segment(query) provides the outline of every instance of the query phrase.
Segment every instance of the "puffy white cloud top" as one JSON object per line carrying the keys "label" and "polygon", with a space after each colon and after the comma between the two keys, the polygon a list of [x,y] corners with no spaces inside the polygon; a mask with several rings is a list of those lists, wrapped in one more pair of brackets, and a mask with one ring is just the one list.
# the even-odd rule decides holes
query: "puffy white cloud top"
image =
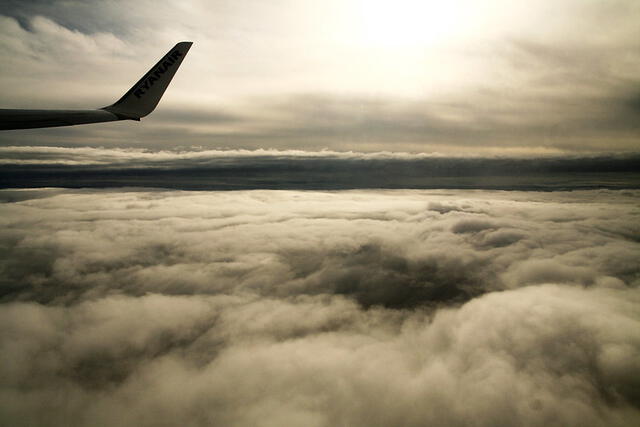
{"label": "puffy white cloud top", "polygon": [[105,191],[40,190],[2,190],[0,239],[2,303],[0,307],[0,417],[6,425],[467,425],[636,425],[640,419],[640,327],[638,191],[512,192],[462,191],[352,191],[330,192],[262,191],[233,192]]}

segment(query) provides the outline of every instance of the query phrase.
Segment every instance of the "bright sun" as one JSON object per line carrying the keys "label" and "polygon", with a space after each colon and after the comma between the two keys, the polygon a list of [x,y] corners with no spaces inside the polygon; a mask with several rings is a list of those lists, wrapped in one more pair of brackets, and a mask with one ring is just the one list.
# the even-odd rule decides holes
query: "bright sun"
{"label": "bright sun", "polygon": [[351,4],[352,25],[351,30],[353,41],[359,44],[384,48],[393,48],[414,47],[418,45],[437,44],[462,35],[468,20],[469,16],[459,2],[440,0],[354,0]]}

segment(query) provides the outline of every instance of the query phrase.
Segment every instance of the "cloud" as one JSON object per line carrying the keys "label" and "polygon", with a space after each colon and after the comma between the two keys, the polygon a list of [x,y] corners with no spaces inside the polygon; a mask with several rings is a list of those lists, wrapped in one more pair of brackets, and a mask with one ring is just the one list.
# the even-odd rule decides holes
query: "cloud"
{"label": "cloud", "polygon": [[[0,424],[15,425],[488,425],[637,425],[640,419],[640,321],[637,144],[639,7],[637,2],[542,1],[526,7],[502,0],[464,2],[473,20],[459,40],[408,52],[353,45],[352,18],[342,13],[345,2],[125,2],[7,1],[0,17],[0,86],[6,108],[80,108],[110,104],[176,40],[195,40],[195,46],[158,110],[141,124],[125,122],[79,127],[1,133],[0,141]],[[563,190],[538,192],[471,191],[460,188]],[[59,187],[146,187],[138,190],[64,189]],[[257,189],[253,191],[175,191],[156,189]],[[381,190],[381,188],[441,188],[441,190]]]}
{"label": "cloud", "polygon": [[353,46],[355,28],[361,17],[349,15],[345,2],[329,1],[319,7],[313,2],[276,2],[267,6],[254,2],[138,2],[134,5],[117,2],[10,1],[0,17],[0,56],[9,58],[0,73],[5,108],[75,108],[100,107],[112,103],[178,39],[195,40],[195,44],[157,112],[145,119],[146,124],[122,123],[65,129],[2,132],[0,144],[101,145],[110,144],[154,148],[200,145],[207,148],[279,149],[436,152],[485,154],[512,153],[635,152],[637,143],[638,51],[640,9],[634,1],[598,2],[537,2],[524,8],[503,0],[470,1],[459,7],[474,16],[465,32],[443,44],[419,46],[414,52],[390,52],[379,47]]}
{"label": "cloud", "polygon": [[[640,178],[636,172],[640,163],[638,155],[562,156],[557,155],[508,157],[450,156],[439,154],[391,152],[315,151],[262,149],[254,150],[208,150],[196,147],[166,151],[119,148],[9,146],[0,148],[0,187],[31,187],[38,186],[93,187],[100,188],[118,186],[214,190],[227,189],[342,189],[365,188],[431,188],[530,189],[543,190],[605,188],[637,188]],[[453,208],[435,203],[428,208],[444,213]]]}
{"label": "cloud", "polygon": [[440,191],[352,191],[330,192],[263,191],[229,192],[39,190],[2,190],[0,249],[1,322],[0,411],[4,423],[64,425],[139,425],[176,424],[274,425],[284,423],[312,425],[468,424],[581,425],[634,425],[640,417],[640,397],[637,393],[640,355],[638,273],[637,191],[512,192]]}

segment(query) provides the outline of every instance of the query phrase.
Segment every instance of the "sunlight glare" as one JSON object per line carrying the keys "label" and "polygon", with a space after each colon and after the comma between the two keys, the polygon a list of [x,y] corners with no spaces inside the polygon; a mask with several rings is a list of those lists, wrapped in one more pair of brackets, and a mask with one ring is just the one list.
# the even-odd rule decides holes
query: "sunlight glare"
{"label": "sunlight glare", "polygon": [[469,12],[462,6],[464,2],[457,2],[437,0],[354,0],[352,12],[354,17],[353,21],[353,41],[363,45],[384,48],[409,48],[424,45],[440,44],[462,36],[469,19]]}

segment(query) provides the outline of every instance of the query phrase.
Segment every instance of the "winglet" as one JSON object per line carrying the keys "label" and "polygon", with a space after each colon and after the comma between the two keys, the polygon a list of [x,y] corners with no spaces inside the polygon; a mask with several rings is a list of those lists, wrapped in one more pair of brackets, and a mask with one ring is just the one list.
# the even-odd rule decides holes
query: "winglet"
{"label": "winglet", "polygon": [[128,119],[137,120],[148,115],[154,110],[172,79],[191,46],[193,42],[179,42],[128,91],[115,103],[101,109],[112,113],[122,119]]}

